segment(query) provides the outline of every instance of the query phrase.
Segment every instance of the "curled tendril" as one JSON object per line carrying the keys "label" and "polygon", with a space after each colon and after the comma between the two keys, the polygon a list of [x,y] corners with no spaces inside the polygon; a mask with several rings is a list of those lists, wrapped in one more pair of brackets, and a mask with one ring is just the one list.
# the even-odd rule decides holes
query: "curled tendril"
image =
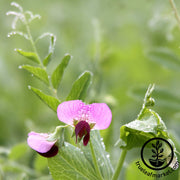
{"label": "curled tendril", "polygon": [[10,37],[15,35],[19,35],[23,37],[28,40],[29,40],[29,39],[28,35],[20,31],[10,31],[12,32],[8,33],[7,37]]}
{"label": "curled tendril", "polygon": [[27,11],[23,14],[29,15],[28,23],[29,21],[29,23],[34,20],[37,19],[41,19],[41,16],[38,14],[34,14],[30,11]]}
{"label": "curled tendril", "polygon": [[11,5],[12,6],[13,6],[19,9],[20,12],[23,12],[23,8],[17,3],[16,2],[12,2]]}
{"label": "curled tendril", "polygon": [[[33,20],[38,18],[39,19],[42,17],[38,14],[34,14],[30,11],[25,11],[24,13],[23,9],[18,3],[12,2],[11,5],[17,8],[18,8],[19,12],[13,11],[9,11],[5,14],[8,15],[14,15],[15,17],[12,23],[12,29],[16,29],[16,25],[19,19],[24,25],[27,23],[29,23],[33,21]],[[26,16],[27,15],[29,16]]]}

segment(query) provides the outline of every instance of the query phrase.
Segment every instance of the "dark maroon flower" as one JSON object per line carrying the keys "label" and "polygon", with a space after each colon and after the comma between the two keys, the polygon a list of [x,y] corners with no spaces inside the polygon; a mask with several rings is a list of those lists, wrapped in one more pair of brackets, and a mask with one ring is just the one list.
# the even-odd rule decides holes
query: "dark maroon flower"
{"label": "dark maroon flower", "polygon": [[79,137],[81,140],[84,135],[83,142],[84,146],[86,146],[88,144],[90,137],[90,129],[91,129],[89,124],[85,121],[80,121],[75,127],[76,141],[77,144],[77,138]]}

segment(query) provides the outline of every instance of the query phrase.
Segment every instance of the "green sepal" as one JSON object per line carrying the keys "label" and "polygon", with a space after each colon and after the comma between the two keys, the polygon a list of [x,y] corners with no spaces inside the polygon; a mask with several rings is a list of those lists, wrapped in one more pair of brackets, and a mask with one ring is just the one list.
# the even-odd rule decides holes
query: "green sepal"
{"label": "green sepal", "polygon": [[91,129],[97,124],[95,123],[90,123],[89,126],[90,124],[90,129]]}
{"label": "green sepal", "polygon": [[76,126],[78,124],[79,120],[73,119],[73,125]]}
{"label": "green sepal", "polygon": [[52,134],[50,134],[47,140],[49,141],[53,141],[57,140],[57,142],[56,143],[59,148],[61,148],[64,144],[64,129],[68,126],[57,126],[55,130]]}

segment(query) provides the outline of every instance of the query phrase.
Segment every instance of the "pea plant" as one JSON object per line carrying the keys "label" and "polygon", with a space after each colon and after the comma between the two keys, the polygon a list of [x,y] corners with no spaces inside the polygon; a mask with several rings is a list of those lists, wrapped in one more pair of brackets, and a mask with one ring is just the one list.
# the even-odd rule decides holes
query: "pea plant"
{"label": "pea plant", "polygon": [[[119,159],[115,167],[112,165],[110,155],[106,150],[105,145],[99,131],[108,128],[113,120],[113,114],[110,106],[103,102],[93,102],[88,98],[87,91],[93,80],[93,73],[85,70],[73,83],[70,91],[65,100],[58,98],[58,92],[62,90],[59,88],[68,65],[73,57],[69,54],[65,54],[58,66],[51,72],[47,71],[47,67],[53,60],[53,56],[56,40],[56,36],[51,33],[45,33],[40,35],[36,38],[32,36],[31,29],[31,22],[36,19],[40,19],[40,15],[34,14],[30,11],[26,11],[18,4],[14,2],[10,4],[17,10],[7,12],[7,15],[11,15],[15,17],[12,23],[12,30],[7,37],[18,35],[27,40],[31,44],[31,49],[27,50],[23,49],[14,49],[17,53],[27,59],[26,64],[18,67],[27,71],[44,83],[44,90],[39,87],[28,86],[29,90],[33,92],[38,98],[57,114],[57,119],[61,123],[51,133],[45,132],[36,132],[32,129],[28,134],[27,141],[28,146],[34,151],[45,159],[51,175],[44,176],[42,172],[40,173],[28,168],[23,168],[19,165],[15,165],[19,172],[25,173],[18,179],[35,179],[41,176],[44,179],[64,180],[68,179],[89,180],[115,180],[119,179],[121,170],[124,165],[125,159],[128,152],[135,148],[141,148],[147,140],[157,137],[165,139],[171,143],[173,149],[173,160],[169,167],[173,169],[174,163],[178,161],[176,148],[164,122],[158,114],[152,109],[155,103],[155,101],[152,96],[155,86],[154,84],[150,84],[146,91],[142,107],[136,119],[120,127],[120,135],[114,148],[118,149],[119,153]],[[37,46],[38,41],[49,36],[49,50],[44,56],[40,56]],[[23,153],[24,146],[20,146],[13,152],[19,152]],[[18,30],[17,22],[24,26],[24,31]],[[1,166],[2,172],[7,170],[8,166]],[[167,152],[166,156],[172,156]],[[41,166],[41,163],[37,164],[37,166]],[[3,172],[1,177],[4,177]],[[3,162],[7,160],[5,158]],[[157,157],[157,152],[155,152]]]}

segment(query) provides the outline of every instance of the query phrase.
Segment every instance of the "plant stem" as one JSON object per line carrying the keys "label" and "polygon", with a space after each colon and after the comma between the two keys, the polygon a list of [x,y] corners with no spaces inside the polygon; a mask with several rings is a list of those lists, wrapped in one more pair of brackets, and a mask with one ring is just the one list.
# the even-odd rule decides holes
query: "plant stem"
{"label": "plant stem", "polygon": [[100,180],[103,180],[103,178],[99,169],[97,161],[94,150],[91,140],[90,141],[90,146],[93,159],[94,166],[97,174],[98,175]]}
{"label": "plant stem", "polygon": [[143,116],[146,109],[146,107],[142,107],[142,108],[139,114],[138,115],[137,120],[140,120],[142,116]]}
{"label": "plant stem", "polygon": [[24,17],[25,21],[25,24],[26,30],[28,34],[30,42],[32,46],[33,50],[37,55],[40,62],[41,67],[44,68],[45,68],[42,63],[41,59],[37,51],[34,40],[33,39],[31,34],[29,25],[25,16],[24,14],[25,19]]}
{"label": "plant stem", "polygon": [[154,89],[155,85],[153,83],[152,85],[150,84],[147,90],[145,95],[144,100],[141,111],[140,112],[138,115],[137,119],[140,120],[138,119],[142,119],[141,118],[144,114],[144,113],[147,108],[147,107],[155,105],[154,104],[154,99],[151,98],[151,95]]}
{"label": "plant stem", "polygon": [[[31,34],[30,28],[27,20],[24,14],[24,20],[27,33],[31,44],[34,52],[37,56],[39,60],[41,68],[44,68],[42,69],[46,70],[46,68],[43,64],[41,59],[38,53],[35,43]],[[58,99],[57,92],[57,90],[53,88],[52,83],[51,85],[51,81],[50,84],[48,88],[49,88],[49,89],[52,93],[52,95]]]}
{"label": "plant stem", "polygon": [[180,27],[180,17],[177,10],[176,5],[174,1],[175,0],[169,0],[169,1],[174,12],[175,17],[178,23],[179,29]]}
{"label": "plant stem", "polygon": [[121,153],[121,155],[117,166],[114,174],[112,178],[112,180],[117,180],[118,178],[123,165],[127,152],[126,148],[125,150],[124,148]]}

